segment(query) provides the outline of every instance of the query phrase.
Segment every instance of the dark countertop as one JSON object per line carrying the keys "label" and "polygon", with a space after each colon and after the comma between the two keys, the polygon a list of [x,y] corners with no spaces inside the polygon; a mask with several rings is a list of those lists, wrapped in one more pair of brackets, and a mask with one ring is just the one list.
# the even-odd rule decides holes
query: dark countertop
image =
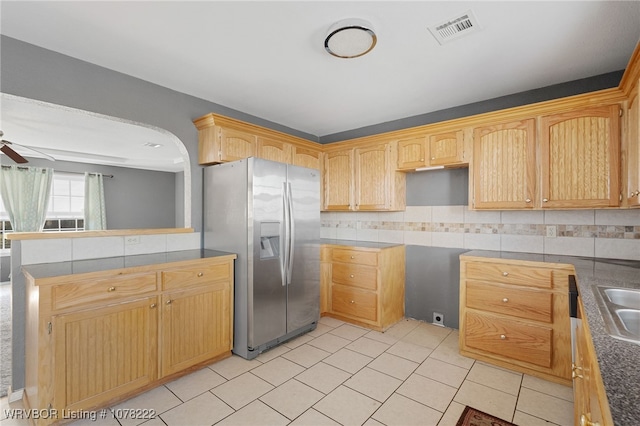
{"label": "dark countertop", "polygon": [[211,250],[203,250],[197,249],[191,250],[177,251],[147,254],[80,260],[63,262],[23,265],[22,267],[23,271],[35,279],[51,278],[69,275],[79,274],[148,266],[169,263],[225,256],[237,256],[233,253]]}
{"label": "dark countertop", "polygon": [[358,247],[367,248],[386,248],[403,245],[399,243],[388,243],[365,241],[348,240],[330,239],[321,239],[320,244],[338,245]]}
{"label": "dark countertop", "polygon": [[585,314],[591,333],[612,416],[616,426],[640,425],[640,345],[614,338],[607,333],[592,287],[596,285],[631,288],[640,288],[640,261],[621,260],[521,253],[473,250],[461,256],[472,256],[571,264],[575,268],[579,294],[585,309]]}

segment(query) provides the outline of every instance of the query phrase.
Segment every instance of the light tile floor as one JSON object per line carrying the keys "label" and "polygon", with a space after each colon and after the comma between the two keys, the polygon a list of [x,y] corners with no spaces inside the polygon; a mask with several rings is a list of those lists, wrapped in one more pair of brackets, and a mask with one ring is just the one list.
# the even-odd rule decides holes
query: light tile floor
{"label": "light tile floor", "polygon": [[[368,330],[326,317],[321,319],[316,330],[262,354],[252,361],[233,356],[126,401],[113,408],[154,409],[159,416],[149,421],[116,419],[109,415],[104,419],[75,421],[74,426],[99,424],[131,426],[141,424],[146,426],[209,425],[391,425],[454,426],[466,404],[522,426],[553,425],[571,426],[573,422],[573,397],[571,388],[493,366],[458,355],[458,331],[408,319],[402,321],[383,333]],[[7,398],[0,400],[2,411],[0,426],[25,425],[26,421],[6,418]]]}

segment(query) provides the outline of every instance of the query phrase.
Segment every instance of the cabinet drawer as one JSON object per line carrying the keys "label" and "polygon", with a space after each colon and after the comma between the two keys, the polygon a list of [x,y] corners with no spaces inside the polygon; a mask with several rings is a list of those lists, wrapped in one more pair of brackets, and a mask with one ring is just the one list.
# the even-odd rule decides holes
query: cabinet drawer
{"label": "cabinet drawer", "polygon": [[338,248],[332,250],[332,260],[336,262],[352,263],[373,266],[377,266],[378,262],[377,255],[378,257],[378,253],[369,251],[361,251],[350,249],[336,249]]}
{"label": "cabinet drawer", "polygon": [[466,265],[466,274],[468,279],[502,283],[537,287],[544,288],[552,288],[552,269],[536,268],[508,264],[492,263],[468,262]]}
{"label": "cabinet drawer", "polygon": [[369,266],[342,264],[336,263],[332,265],[332,281],[340,284],[364,288],[372,290],[377,290],[377,268]]}
{"label": "cabinet drawer", "polygon": [[518,288],[509,288],[471,281],[467,281],[466,286],[466,306],[470,308],[504,314],[522,318],[552,323],[552,306],[553,294],[550,292],[530,290]]}
{"label": "cabinet drawer", "polygon": [[196,266],[166,271],[162,271],[162,282],[163,290],[177,289],[195,285],[205,284],[219,280],[229,280],[231,275],[230,265],[226,263],[224,264],[204,264],[200,266]]}
{"label": "cabinet drawer", "polygon": [[552,329],[548,327],[529,324],[515,320],[508,320],[487,314],[481,314],[473,312],[467,312],[465,317],[466,321],[464,335],[467,347],[473,348],[492,353],[508,358],[547,368],[551,368],[552,358]]}
{"label": "cabinet drawer", "polygon": [[156,289],[156,273],[145,273],[147,274],[128,275],[102,279],[79,281],[74,283],[64,284],[53,286],[52,291],[53,309],[56,310],[102,302],[108,303],[124,298],[155,291]]}
{"label": "cabinet drawer", "polygon": [[332,288],[331,296],[332,304],[331,308],[333,312],[377,322],[377,297],[376,293],[334,285]]}

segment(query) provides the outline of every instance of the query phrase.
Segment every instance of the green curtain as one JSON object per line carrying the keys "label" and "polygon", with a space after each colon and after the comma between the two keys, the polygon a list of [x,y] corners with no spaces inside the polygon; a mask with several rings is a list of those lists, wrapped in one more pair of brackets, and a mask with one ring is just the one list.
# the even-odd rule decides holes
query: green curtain
{"label": "green curtain", "polygon": [[19,232],[38,232],[42,231],[46,217],[53,176],[53,169],[47,168],[16,166],[4,166],[0,167],[0,194],[14,231]]}
{"label": "green curtain", "polygon": [[107,229],[106,224],[106,215],[104,194],[103,175],[99,173],[85,173],[85,186],[84,209],[84,230],[102,230]]}

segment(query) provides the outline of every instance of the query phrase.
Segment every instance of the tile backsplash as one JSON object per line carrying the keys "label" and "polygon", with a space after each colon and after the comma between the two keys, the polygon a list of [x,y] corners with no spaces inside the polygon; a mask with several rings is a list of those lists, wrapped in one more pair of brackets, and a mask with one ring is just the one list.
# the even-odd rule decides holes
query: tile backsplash
{"label": "tile backsplash", "polygon": [[494,250],[640,260],[640,210],[590,210],[538,211],[474,211],[461,206],[408,206],[404,212],[322,212],[321,238],[399,243],[414,245],[457,248]]}

